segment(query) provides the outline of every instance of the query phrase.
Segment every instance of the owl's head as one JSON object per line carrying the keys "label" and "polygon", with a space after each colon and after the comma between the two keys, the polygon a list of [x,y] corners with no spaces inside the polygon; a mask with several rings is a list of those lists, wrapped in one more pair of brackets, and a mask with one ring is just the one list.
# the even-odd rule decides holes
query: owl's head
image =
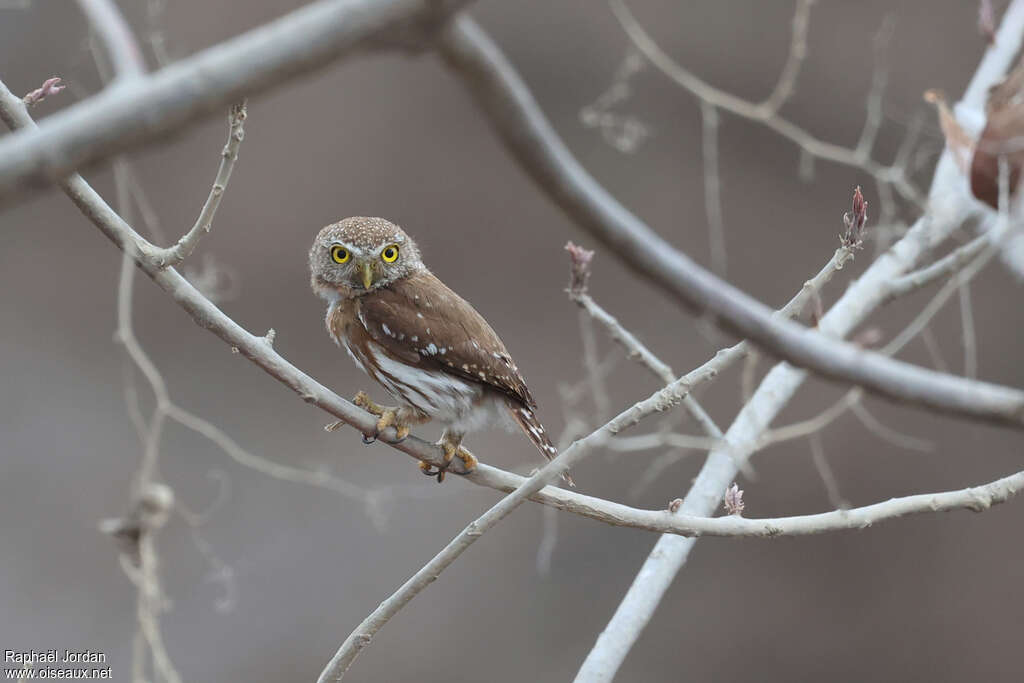
{"label": "owl's head", "polygon": [[385,219],[372,217],[350,217],[323,228],[314,241],[309,256],[313,288],[324,297],[332,298],[338,295],[357,296],[392,283],[424,268],[417,246],[403,230]]}

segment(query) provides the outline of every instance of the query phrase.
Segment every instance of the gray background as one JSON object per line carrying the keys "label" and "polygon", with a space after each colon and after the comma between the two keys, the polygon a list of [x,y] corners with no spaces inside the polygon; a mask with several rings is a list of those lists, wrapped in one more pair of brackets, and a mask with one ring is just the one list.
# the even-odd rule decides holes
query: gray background
{"label": "gray background", "polygon": [[[566,239],[592,245],[513,165],[459,85],[430,54],[412,59],[391,55],[347,61],[250,102],[246,142],[212,234],[201,243],[192,263],[208,255],[235,274],[239,295],[222,303],[227,313],[254,332],[275,327],[278,351],[344,396],[371,386],[323,330],[323,304],[309,292],[305,251],[320,226],[352,214],[384,215],[416,236],[431,268],[489,318],[519,363],[553,433],[564,426],[557,385],[583,377],[576,310],[564,297]],[[392,485],[385,527],[375,526],[361,504],[320,489],[271,479],[233,463],[212,444],[178,426],[168,428],[160,461],[164,477],[187,506],[200,511],[217,497],[216,472],[231,482],[226,497],[199,533],[234,573],[235,605],[225,614],[215,608],[224,591],[181,520],[172,521],[158,540],[171,607],[163,622],[170,655],[189,681],[311,680],[354,625],[498,496],[458,480],[438,486],[420,476],[413,462],[381,445],[365,448],[350,429],[331,435],[320,429],[328,419],[202,330],[147,281],[138,281],[135,326],[179,404],[214,421],[243,446],[272,460],[331,471],[368,490]],[[1022,609],[1020,503],[977,515],[958,513],[901,520],[861,532],[779,541],[703,539],[624,666],[619,681],[1020,680]],[[0,215],[0,649],[94,648],[109,654],[116,680],[128,680],[135,595],[97,521],[123,512],[140,449],[122,397],[123,352],[112,340],[119,255],[60,193],[51,191]],[[351,681],[560,681],[572,677],[656,538],[563,514],[549,574],[535,567],[543,513],[529,504],[485,537],[382,631],[349,672]],[[579,110],[606,89],[628,46],[605,4],[576,2],[479,3],[472,12],[504,48],[578,158],[622,201],[689,254],[708,262],[696,101],[649,68],[634,79],[634,96],[618,110],[641,117],[654,134],[635,154],[622,155],[579,122]],[[808,60],[785,114],[824,139],[855,145],[872,68],[872,39],[888,10],[897,20],[878,158],[890,160],[927,87],[960,93],[985,47],[976,30],[975,1],[851,2],[831,0],[813,10]],[[796,148],[761,127],[723,116],[721,162],[730,280],[763,301],[779,305],[831,256],[854,184],[878,207],[871,178],[853,169],[818,163],[813,182],[798,180]],[[931,454],[893,448],[846,415],[824,433],[824,445],[845,497],[856,504],[980,483],[1020,468],[1019,435],[871,401],[867,405],[887,424],[936,442]],[[657,2],[635,2],[637,16],[673,56],[715,84],[752,99],[767,96],[788,50],[791,1]],[[57,73],[78,86],[33,110],[41,118],[100,86],[86,46],[86,27],[73,3],[36,1],[26,10],[0,10],[0,77],[18,93]],[[225,124],[218,116],[132,158],[168,235],[191,226],[213,178]],[[592,285],[594,296],[680,371],[698,365],[718,347],[666,298],[630,277],[610,252],[599,248]],[[805,439],[770,448],[756,457],[757,482],[744,482],[750,517],[822,511],[829,505]],[[1021,386],[1019,283],[995,264],[973,288],[983,378]],[[183,56],[271,19],[299,4],[282,0],[171,2],[161,26],[172,54]],[[594,457],[574,473],[582,491],[656,509],[684,493],[702,458],[691,454],[639,495],[626,495],[657,452]],[[474,435],[467,443],[484,461],[526,472],[539,458],[521,435]],[[623,361],[614,375],[612,405],[621,408],[655,389],[652,379]],[[739,408],[739,376],[734,369],[701,396],[721,425]],[[839,388],[812,380],[777,423],[809,417],[840,395]],[[948,363],[960,372],[959,316],[954,302],[933,325]],[[922,293],[883,311],[871,321],[890,338],[929,296]],[[871,260],[870,248],[830,286],[826,304]],[[142,2],[123,2],[128,18],[141,32],[147,24]],[[923,147],[934,155],[942,141],[930,114]],[[112,200],[111,174],[99,169],[88,176]],[[919,340],[903,356],[930,363]]]}

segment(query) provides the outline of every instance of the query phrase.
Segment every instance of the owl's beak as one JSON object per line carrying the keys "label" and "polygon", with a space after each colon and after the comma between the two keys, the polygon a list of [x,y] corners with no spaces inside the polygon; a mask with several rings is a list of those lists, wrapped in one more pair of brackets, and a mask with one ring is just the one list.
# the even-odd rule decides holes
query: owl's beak
{"label": "owl's beak", "polygon": [[359,264],[359,269],[361,273],[364,288],[369,290],[373,282],[373,263],[368,261]]}

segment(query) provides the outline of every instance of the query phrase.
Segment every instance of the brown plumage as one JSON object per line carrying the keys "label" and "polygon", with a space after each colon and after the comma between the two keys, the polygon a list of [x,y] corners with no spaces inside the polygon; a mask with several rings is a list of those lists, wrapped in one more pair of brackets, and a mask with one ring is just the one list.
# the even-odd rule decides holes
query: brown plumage
{"label": "brown plumage", "polygon": [[448,459],[459,454],[471,467],[470,455],[459,447],[464,434],[493,424],[518,425],[548,459],[558,453],[535,413],[536,404],[518,368],[494,330],[472,306],[440,281],[423,265],[416,244],[398,227],[382,219],[355,217],[327,227],[320,232],[310,252],[313,289],[330,302],[326,323],[332,336],[368,374],[404,405],[401,409],[383,409],[364,398],[362,404],[380,415],[383,426],[400,426],[434,419],[446,426],[441,442]]}

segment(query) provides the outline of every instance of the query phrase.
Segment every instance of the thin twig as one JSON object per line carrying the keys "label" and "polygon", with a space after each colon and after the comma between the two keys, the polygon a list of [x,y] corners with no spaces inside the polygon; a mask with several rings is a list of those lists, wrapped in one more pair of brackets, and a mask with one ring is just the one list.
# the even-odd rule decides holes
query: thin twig
{"label": "thin twig", "polygon": [[921,193],[907,179],[904,168],[900,166],[885,166],[873,160],[864,158],[856,150],[820,140],[801,127],[779,116],[776,110],[770,106],[770,100],[762,103],[753,103],[711,86],[675,61],[657,44],[634,17],[623,0],[610,0],[612,11],[630,40],[655,67],[679,85],[704,102],[743,118],[762,124],[798,145],[802,152],[813,157],[861,169],[878,179],[893,184],[904,197],[918,204],[922,203]]}
{"label": "thin twig", "polygon": [[949,371],[949,366],[946,362],[934,334],[929,326],[926,325],[922,327],[919,335],[932,361],[935,368],[943,371]]}
{"label": "thin twig", "polygon": [[[874,62],[872,80],[866,104],[866,116],[859,140],[853,152],[856,156],[865,161],[871,158],[871,154],[883,120],[883,98],[888,79],[886,52],[894,31],[895,25],[894,15],[890,13],[886,15],[874,39]],[[878,179],[879,184],[891,187],[890,183]],[[896,167],[905,168],[905,159],[902,164]]]}
{"label": "thin twig", "polygon": [[791,23],[791,39],[786,63],[780,73],[779,78],[771,94],[760,106],[765,112],[775,114],[790,97],[795,89],[796,82],[807,53],[807,39],[810,22],[810,10],[815,0],[797,0]]}
{"label": "thin twig", "polygon": [[854,402],[850,407],[851,412],[859,419],[863,426],[881,439],[897,447],[925,452],[933,451],[935,447],[932,442],[902,433],[885,425],[870,413],[863,402]]}
{"label": "thin twig", "polygon": [[[594,253],[570,243],[566,248],[571,257],[571,283],[568,291],[570,299],[578,305],[592,318],[602,324],[609,335],[625,349],[628,357],[637,360],[665,385],[671,384],[676,378],[669,365],[659,358],[613,316],[595,302],[587,291],[586,282],[590,275],[590,262]],[[720,438],[722,433],[718,426],[699,403],[692,395],[687,395],[683,400],[684,407],[707,434],[713,438]],[[586,358],[588,345],[593,345],[593,340],[588,340],[589,328],[585,328],[583,340],[584,351]],[[588,369],[592,367],[592,363],[588,362]]]}
{"label": "thin twig", "polygon": [[130,29],[114,0],[77,0],[79,6],[87,18],[92,29],[104,46],[114,71],[114,84],[142,76],[146,70],[144,60]]}
{"label": "thin twig", "polygon": [[839,510],[845,510],[850,508],[849,504],[841,495],[837,479],[827,460],[821,438],[820,432],[814,432],[808,437],[813,463],[825,487],[828,499],[833,508]]}
{"label": "thin twig", "polygon": [[961,269],[981,253],[992,240],[992,236],[988,233],[983,233],[966,243],[954,249],[948,254],[925,267],[894,279],[888,284],[888,291],[885,297],[886,302],[909,294]]}
{"label": "thin twig", "polygon": [[648,370],[663,384],[669,384],[675,380],[676,376],[668,365],[661,360],[631,333],[621,325],[618,320],[596,303],[590,295],[585,293],[571,294],[570,298],[576,303],[592,318],[601,324],[612,338],[625,348],[628,357],[639,362],[642,366]]}
{"label": "thin twig", "polygon": [[594,404],[596,421],[601,421],[607,419],[611,412],[610,398],[601,369],[601,363],[598,357],[597,342],[591,319],[581,311],[579,317],[580,335],[583,354],[583,362],[586,373],[586,381],[589,386],[589,394]]}
{"label": "thin twig", "polygon": [[958,289],[961,317],[962,343],[964,358],[964,376],[972,379],[977,377],[978,358],[977,349],[977,338],[971,300],[969,279],[961,278]]}
{"label": "thin twig", "polygon": [[244,100],[230,108],[228,116],[229,130],[227,141],[222,151],[220,164],[213,185],[197,219],[191,229],[180,238],[173,246],[155,252],[149,255],[158,267],[175,267],[181,264],[191,253],[203,235],[210,232],[213,220],[227,186],[238,155],[238,151],[244,136],[244,123],[247,117],[246,103]]}
{"label": "thin twig", "polygon": [[704,175],[704,201],[708,224],[711,268],[714,273],[720,277],[726,277],[727,261],[727,254],[721,196],[721,179],[719,167],[718,135],[719,119],[716,106],[702,100],[701,105],[702,127],[702,155]]}

